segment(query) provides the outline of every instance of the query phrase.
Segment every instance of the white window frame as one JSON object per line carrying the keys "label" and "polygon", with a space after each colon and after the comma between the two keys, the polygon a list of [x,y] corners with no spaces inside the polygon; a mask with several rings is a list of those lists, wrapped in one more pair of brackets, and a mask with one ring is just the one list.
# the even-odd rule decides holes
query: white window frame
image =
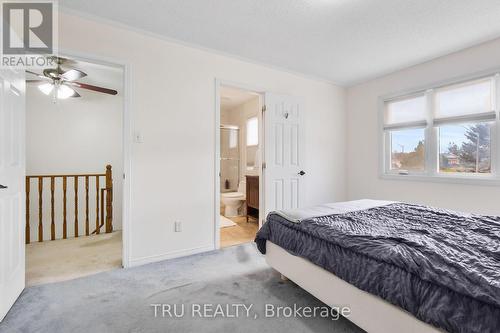
{"label": "white window frame", "polygon": [[[500,95],[500,69],[493,70],[437,83],[414,89],[379,97],[379,175],[381,179],[438,182],[478,185],[487,185],[500,186],[500,119],[499,115]],[[434,125],[434,91],[440,88],[453,85],[488,78],[492,79],[493,89],[493,110],[496,114],[496,119],[491,127],[491,174],[485,174],[439,173],[439,140],[438,127]],[[399,170],[391,170],[391,152],[390,131],[384,129],[384,120],[386,105],[389,101],[426,95],[427,123],[425,127],[425,169],[423,172],[413,171],[403,173]],[[409,125],[401,129],[424,128],[422,125],[416,126]]]}

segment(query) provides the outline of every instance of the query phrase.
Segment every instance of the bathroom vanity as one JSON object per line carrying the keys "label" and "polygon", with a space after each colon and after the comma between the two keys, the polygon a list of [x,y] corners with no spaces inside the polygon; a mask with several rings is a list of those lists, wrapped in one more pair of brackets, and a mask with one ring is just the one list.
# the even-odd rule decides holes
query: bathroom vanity
{"label": "bathroom vanity", "polygon": [[249,220],[249,216],[254,217],[258,222],[259,214],[259,176],[246,175],[246,203],[247,219],[247,223]]}

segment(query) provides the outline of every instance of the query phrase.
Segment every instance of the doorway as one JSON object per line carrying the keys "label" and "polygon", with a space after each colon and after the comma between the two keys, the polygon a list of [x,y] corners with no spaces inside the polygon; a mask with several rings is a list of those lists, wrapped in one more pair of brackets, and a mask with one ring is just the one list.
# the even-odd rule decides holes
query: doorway
{"label": "doorway", "polygon": [[217,193],[220,199],[216,204],[219,211],[219,232],[220,247],[226,247],[254,241],[262,216],[261,208],[262,160],[263,145],[262,138],[262,96],[259,92],[228,85],[221,85],[218,96],[219,102],[218,131],[219,135],[218,160],[219,175],[217,185]]}
{"label": "doorway", "polygon": [[[36,71],[37,75],[26,73],[26,230],[26,286],[67,280],[122,267],[122,234],[124,198],[124,142],[125,76],[124,67],[70,56],[62,56],[56,59],[57,66],[51,69]],[[64,81],[47,79],[50,75],[59,78],[69,72],[77,76]]]}

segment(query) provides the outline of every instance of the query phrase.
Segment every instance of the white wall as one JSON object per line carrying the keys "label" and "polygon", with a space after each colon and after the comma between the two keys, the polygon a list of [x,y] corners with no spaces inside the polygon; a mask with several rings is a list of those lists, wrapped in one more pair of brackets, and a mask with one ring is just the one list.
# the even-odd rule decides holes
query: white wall
{"label": "white wall", "polygon": [[[115,230],[121,229],[122,213],[122,176],[123,171],[122,144],[122,134],[123,94],[120,79],[109,82],[111,76],[121,78],[123,74],[115,69],[93,69],[92,74],[84,68],[74,65],[88,73],[94,78],[98,74],[103,76],[104,85],[118,90],[120,94],[113,96],[79,90],[83,97],[60,100],[54,105],[51,96],[43,95],[34,84],[28,84],[26,94],[26,158],[26,175],[58,174],[105,173],[106,164],[112,165],[114,176],[113,226]],[[38,182],[33,178],[31,185],[30,223],[32,240],[38,240]],[[74,237],[74,179],[68,179],[67,190],[67,205],[68,237]],[[45,179],[43,197],[44,239],[50,239],[50,179]],[[62,238],[62,181],[56,181],[55,197],[56,237]],[[84,234],[85,204],[84,178],[79,180],[79,235]],[[89,190],[90,233],[95,229],[95,179],[89,179]],[[100,184],[102,189],[105,180],[101,177]]]}
{"label": "white wall", "polygon": [[348,89],[348,199],[371,198],[401,200],[463,211],[491,214],[500,214],[500,187],[450,184],[393,180],[383,180],[379,178],[378,146],[379,142],[378,123],[378,97],[384,95],[418,87],[494,68],[500,68],[500,39],[493,41],[416,66],[395,73]]}
{"label": "white wall", "polygon": [[[261,87],[265,90],[305,97],[307,118],[305,144],[308,179],[305,197],[308,205],[346,199],[346,177],[345,160],[346,136],[345,89],[323,82],[245,62],[199,49],[195,49],[116,27],[67,14],[60,14],[60,48],[123,61],[130,65],[130,110],[133,130],[142,132],[144,143],[132,145],[130,257],[132,265],[211,249],[214,244],[214,216],[215,186],[214,182],[215,128],[215,78]],[[182,232],[174,233],[174,220],[182,221]]]}

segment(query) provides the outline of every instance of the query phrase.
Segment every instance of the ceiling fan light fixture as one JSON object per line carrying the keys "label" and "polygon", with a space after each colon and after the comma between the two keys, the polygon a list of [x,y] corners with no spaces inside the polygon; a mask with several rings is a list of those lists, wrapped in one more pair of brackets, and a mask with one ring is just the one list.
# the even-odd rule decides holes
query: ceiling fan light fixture
{"label": "ceiling fan light fixture", "polygon": [[65,85],[59,85],[57,93],[57,97],[60,99],[66,99],[74,95],[75,94],[75,90],[72,89],[72,88]]}
{"label": "ceiling fan light fixture", "polygon": [[38,86],[39,90],[45,94],[45,95],[49,95],[53,90],[54,86],[52,83],[45,83]]}
{"label": "ceiling fan light fixture", "polygon": [[[25,72],[38,78],[36,79],[27,79],[25,83],[42,83],[37,87],[46,95],[53,95],[53,101],[55,104],[57,99],[66,99],[70,97],[76,98],[81,97],[77,90],[73,89],[72,86],[79,88],[101,93],[112,95],[117,95],[118,91],[111,89],[74,81],[87,76],[87,74],[80,70],[76,69],[63,70],[60,65],[69,59],[54,57],[50,57],[51,59],[55,59],[57,62],[57,68],[47,68],[43,70],[43,74],[39,74],[28,70]],[[43,83],[44,80],[50,82]]]}

